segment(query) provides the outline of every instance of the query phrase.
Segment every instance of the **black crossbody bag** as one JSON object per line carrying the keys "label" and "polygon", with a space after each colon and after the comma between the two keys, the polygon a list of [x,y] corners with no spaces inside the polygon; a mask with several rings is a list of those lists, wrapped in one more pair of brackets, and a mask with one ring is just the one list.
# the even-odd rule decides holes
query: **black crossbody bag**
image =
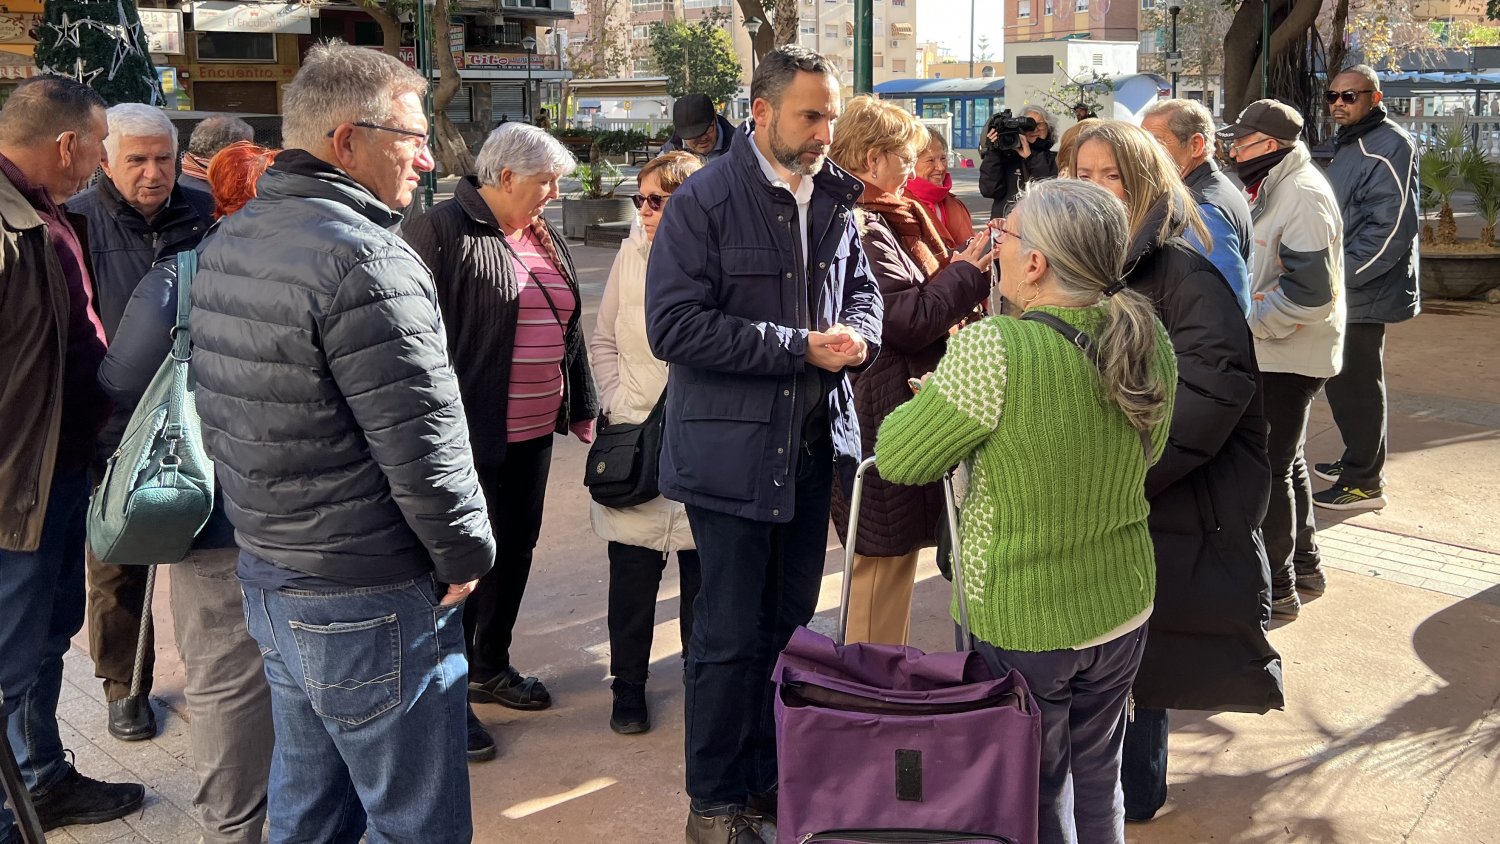
{"label": "black crossbody bag", "polygon": [[659,496],[658,469],[664,424],[665,389],[645,420],[637,424],[603,424],[596,432],[596,438],[589,451],[584,483],[594,501],[606,507],[621,508],[642,504]]}

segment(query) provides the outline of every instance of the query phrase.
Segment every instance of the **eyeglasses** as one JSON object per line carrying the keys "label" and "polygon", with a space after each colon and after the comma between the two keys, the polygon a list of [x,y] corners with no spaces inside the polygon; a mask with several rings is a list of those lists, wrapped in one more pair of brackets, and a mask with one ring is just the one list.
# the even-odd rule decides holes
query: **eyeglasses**
{"label": "eyeglasses", "polygon": [[[388,126],[362,121],[349,124],[356,127],[388,132],[402,136],[421,140],[423,146],[430,145],[430,133]],[[337,130],[337,128],[328,131],[326,138],[333,138]]]}
{"label": "eyeglasses", "polygon": [[991,231],[999,233],[994,239],[997,246],[1005,241],[1007,237],[1012,238],[1018,241],[1024,241],[1024,238],[1017,232],[1006,228],[1007,222],[1007,218],[1002,217],[996,220],[998,226],[992,226]]}
{"label": "eyeglasses", "polygon": [[1232,155],[1237,155],[1243,150],[1271,140],[1273,139],[1269,137],[1263,137],[1263,138],[1253,141],[1236,145],[1230,145],[1227,151]]}
{"label": "eyeglasses", "polygon": [[639,210],[648,205],[654,212],[660,212],[670,195],[655,194],[649,195],[636,194],[630,198],[636,209]]}
{"label": "eyeglasses", "polygon": [[1361,90],[1347,90],[1341,91],[1328,90],[1324,92],[1324,96],[1326,103],[1331,105],[1341,101],[1346,104],[1352,104],[1356,102],[1360,95],[1373,93],[1375,89],[1363,89]]}

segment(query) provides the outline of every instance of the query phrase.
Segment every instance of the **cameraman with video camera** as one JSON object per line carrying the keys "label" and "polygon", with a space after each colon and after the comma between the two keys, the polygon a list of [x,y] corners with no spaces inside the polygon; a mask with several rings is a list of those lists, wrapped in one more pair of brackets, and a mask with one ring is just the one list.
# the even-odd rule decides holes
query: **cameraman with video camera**
{"label": "cameraman with video camera", "polygon": [[1034,179],[1054,178],[1059,174],[1053,144],[1053,119],[1041,106],[1027,105],[1016,118],[1008,109],[991,116],[982,134],[978,150],[981,156],[979,186],[981,195],[993,200],[991,219],[1007,215],[1024,185]]}

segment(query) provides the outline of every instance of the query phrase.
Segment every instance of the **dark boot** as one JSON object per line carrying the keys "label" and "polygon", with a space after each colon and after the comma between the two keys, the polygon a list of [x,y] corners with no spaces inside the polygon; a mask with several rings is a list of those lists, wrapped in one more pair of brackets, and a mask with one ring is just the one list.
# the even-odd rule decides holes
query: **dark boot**
{"label": "dark boot", "polygon": [[139,741],[151,739],[157,734],[157,722],[148,694],[133,696],[108,703],[108,732],[115,738],[122,741]]}
{"label": "dark boot", "polygon": [[730,807],[717,814],[707,815],[690,811],[686,827],[686,844],[767,844],[759,832],[756,821],[747,815],[742,807]]}
{"label": "dark boot", "polygon": [[645,695],[645,685],[627,682],[617,679],[612,683],[613,703],[610,724],[611,729],[620,735],[628,735],[644,733],[650,730],[651,725]]}
{"label": "dark boot", "polygon": [[469,762],[483,762],[495,759],[498,754],[497,745],[492,735],[479,719],[470,706],[467,711],[467,757]]}
{"label": "dark boot", "polygon": [[68,771],[57,782],[43,790],[34,791],[31,796],[44,831],[75,824],[98,824],[118,819],[136,812],[143,804],[145,787],[135,783],[108,783],[86,778],[69,765]]}

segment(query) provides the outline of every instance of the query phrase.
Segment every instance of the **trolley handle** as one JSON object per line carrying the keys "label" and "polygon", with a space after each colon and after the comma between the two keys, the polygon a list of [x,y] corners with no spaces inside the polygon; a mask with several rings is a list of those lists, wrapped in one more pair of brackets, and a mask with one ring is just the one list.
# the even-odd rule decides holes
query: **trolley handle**
{"label": "trolley handle", "polygon": [[[844,645],[846,641],[849,605],[852,587],[851,578],[860,511],[867,471],[876,466],[876,458],[870,457],[863,460],[858,466],[849,503],[849,516],[844,545],[844,554],[838,622],[835,638],[836,645]],[[953,470],[949,470],[942,478],[947,528],[950,532],[950,539],[953,575],[953,586],[958,607],[961,646],[972,650],[974,645],[970,630],[958,529],[958,515],[953,482]]]}

